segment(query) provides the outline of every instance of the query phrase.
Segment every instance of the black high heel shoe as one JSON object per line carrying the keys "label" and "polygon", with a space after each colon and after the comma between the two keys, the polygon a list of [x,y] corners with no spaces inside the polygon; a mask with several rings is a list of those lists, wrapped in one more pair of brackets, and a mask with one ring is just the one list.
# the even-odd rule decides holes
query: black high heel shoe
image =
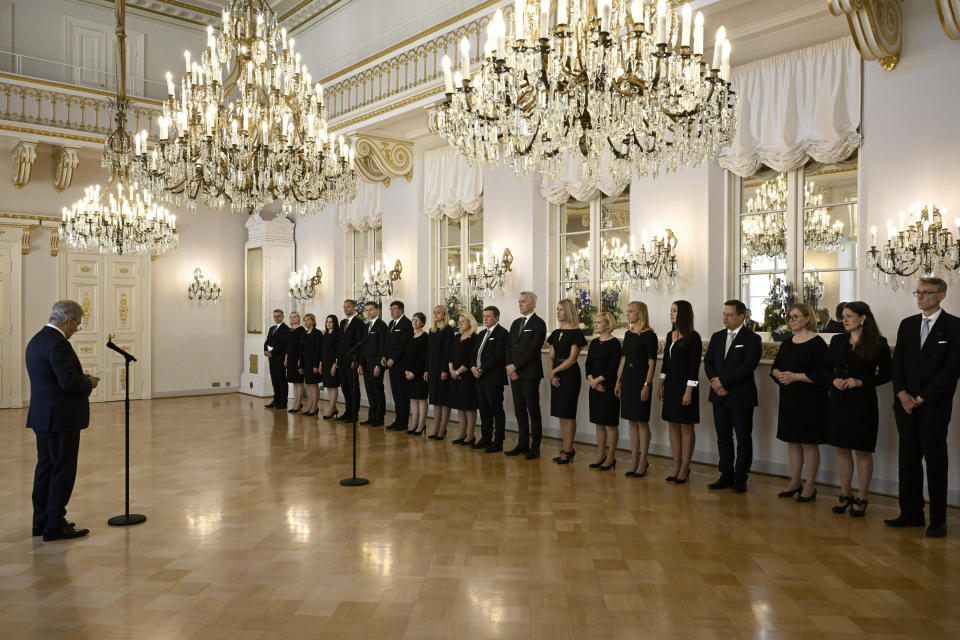
{"label": "black high heel shoe", "polygon": [[797,495],[796,502],[800,503],[804,503],[811,502],[815,500],[817,496],[817,490],[815,489],[813,493],[809,496],[803,496],[802,493]]}
{"label": "black high heel shoe", "polygon": [[688,469],[688,472],[686,476],[682,478],[679,477],[679,474],[673,482],[678,485],[686,484],[689,481],[690,477],[690,472]]}
{"label": "black high heel shoe", "polygon": [[592,469],[597,469],[603,466],[603,462],[605,461],[605,457],[600,460],[594,463],[590,463],[588,466]]}
{"label": "black high heel shoe", "polygon": [[295,408],[288,410],[288,413],[294,414],[295,413],[300,413],[302,410],[303,406],[301,403],[301,405]]}
{"label": "black high heel shoe", "polygon": [[634,476],[632,477],[638,478],[644,478],[649,470],[650,465],[648,460],[646,466],[645,464],[644,472],[640,473],[635,472]]}
{"label": "black high heel shoe", "polygon": [[557,456],[559,457],[554,460],[559,464],[565,465],[572,463],[576,454],[575,450],[566,451],[561,449],[561,456]]}
{"label": "black high heel shoe", "polygon": [[840,494],[838,497],[839,504],[832,508],[832,513],[843,515],[847,510],[853,503],[854,497]]}
{"label": "black high heel shoe", "polygon": [[616,459],[614,459],[612,463],[608,465],[601,465],[597,467],[598,470],[603,471],[607,471],[615,468],[616,466]]}
{"label": "black high heel shoe", "polygon": [[329,415],[325,415],[322,417],[326,420],[328,420],[336,418],[339,414],[339,410],[333,410],[335,411],[331,414]]}
{"label": "black high heel shoe", "polygon": [[[869,502],[868,500],[862,500],[858,498],[853,498],[853,502],[849,512],[851,517],[864,517],[866,513]],[[862,509],[858,509],[854,507],[861,507],[862,505]]]}
{"label": "black high heel shoe", "polygon": [[459,443],[463,446],[467,446],[472,445],[476,442],[476,438],[472,438],[469,440],[463,440],[463,441]]}
{"label": "black high heel shoe", "polygon": [[679,474],[679,471],[675,471],[673,475],[667,476],[665,479],[666,482],[676,482]]}
{"label": "black high heel shoe", "polygon": [[302,412],[301,415],[310,417],[318,415],[319,411],[320,410],[315,410],[311,412],[310,411],[306,412]]}
{"label": "black high heel shoe", "polygon": [[802,484],[796,488],[792,490],[785,490],[778,493],[777,496],[780,498],[789,498],[801,492],[802,488]]}

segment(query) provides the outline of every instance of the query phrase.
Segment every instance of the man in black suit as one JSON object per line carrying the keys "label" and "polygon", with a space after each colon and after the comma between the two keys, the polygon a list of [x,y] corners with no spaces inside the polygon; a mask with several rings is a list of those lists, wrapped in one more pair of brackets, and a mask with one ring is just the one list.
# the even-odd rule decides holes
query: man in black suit
{"label": "man in black suit", "polygon": [[506,371],[510,381],[518,426],[518,445],[504,455],[512,456],[522,454],[529,460],[539,458],[542,429],[539,389],[543,373],[541,352],[546,336],[546,324],[535,313],[537,297],[534,292],[524,291],[519,295],[518,306],[521,316],[513,321],[509,334],[510,345],[507,351]]}
{"label": "man in black suit", "polygon": [[[718,441],[720,479],[708,485],[710,489],[733,488],[734,493],[745,493],[747,489],[747,479],[752,463],[752,421],[754,409],[758,403],[758,396],[754,373],[762,354],[762,343],[760,337],[744,325],[746,305],[738,300],[730,300],[724,303],[723,316],[724,329],[712,335],[704,360],[704,370],[711,384],[709,399],[713,406],[714,419]],[[735,461],[733,438],[734,431],[737,441]]]}
{"label": "man in black suit", "polygon": [[846,303],[841,301],[836,308],[835,319],[831,319],[822,330],[823,333],[842,333],[845,331],[842,320],[842,316]]}
{"label": "man in black suit", "polygon": [[905,318],[899,326],[893,360],[894,407],[899,437],[899,499],[900,513],[897,518],[884,520],[891,527],[924,526],[923,465],[925,460],[930,507],[930,525],[925,532],[927,537],[942,537],[946,535],[946,508],[948,477],[947,433],[960,367],[960,318],[949,314],[939,307],[947,292],[947,283],[939,278],[920,278],[915,294],[921,314]]}
{"label": "man in black suit", "polygon": [[358,417],[360,394],[359,381],[357,370],[357,364],[360,354],[353,349],[365,337],[365,325],[356,312],[356,304],[352,299],[348,299],[343,302],[344,319],[342,320],[337,344],[337,355],[334,373],[339,369],[341,384],[344,392],[345,414],[336,420],[340,422],[353,422]]}
{"label": "man in black suit", "polygon": [[264,355],[268,358],[270,375],[274,393],[272,401],[264,407],[269,408],[286,409],[287,405],[288,388],[286,380],[286,369],[284,365],[284,358],[286,354],[287,341],[290,334],[289,328],[284,322],[284,312],[279,309],[274,309],[273,316],[275,323],[269,330],[264,346]]}
{"label": "man in black suit", "polygon": [[90,533],[88,529],[77,529],[74,524],[66,520],[66,506],[71,496],[76,476],[80,432],[89,426],[89,396],[100,380],[83,372],[81,363],[68,341],[80,327],[83,311],[80,305],[69,299],[54,303],[47,325],[31,339],[26,348],[25,359],[31,387],[31,394],[26,427],[34,430],[37,442],[37,458],[32,497],[34,508],[32,530],[34,537],[42,534],[45,541],[78,538]]}
{"label": "man in black suit", "polygon": [[392,301],[390,307],[390,312],[392,320],[389,325],[383,351],[381,355],[381,366],[389,370],[389,374],[396,418],[386,430],[397,431],[406,431],[409,423],[409,407],[410,403],[404,373],[400,364],[406,349],[410,343],[413,334],[412,323],[404,314],[404,303],[400,301]]}
{"label": "man in black suit", "polygon": [[496,306],[489,306],[483,309],[483,324],[485,329],[478,334],[477,350],[474,356],[474,366],[470,369],[477,381],[478,402],[481,421],[481,439],[472,445],[472,449],[483,449],[488,453],[502,452],[505,433],[504,388],[508,382],[505,368],[506,352],[508,348],[509,334],[499,323],[500,311]]}
{"label": "man in black suit", "polygon": [[365,303],[367,321],[365,329],[366,333],[366,342],[361,348],[358,373],[363,376],[369,407],[367,419],[361,423],[373,427],[378,427],[383,425],[385,413],[385,393],[380,358],[383,348],[387,332],[387,326],[379,317],[380,308],[378,302],[370,301]]}

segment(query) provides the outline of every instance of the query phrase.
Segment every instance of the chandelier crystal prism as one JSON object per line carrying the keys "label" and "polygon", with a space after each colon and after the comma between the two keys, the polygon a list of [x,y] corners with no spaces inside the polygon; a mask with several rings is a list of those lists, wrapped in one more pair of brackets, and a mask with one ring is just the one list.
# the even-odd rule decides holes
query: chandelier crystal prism
{"label": "chandelier crystal prism", "polygon": [[550,0],[515,0],[512,34],[508,34],[503,12],[498,10],[490,22],[479,72],[471,75],[469,42],[464,38],[460,43],[461,66],[454,72],[449,57],[444,57],[445,99],[437,113],[436,128],[457,152],[474,161],[491,164],[508,163],[522,177],[539,170],[549,179],[558,177],[569,154],[581,161],[584,179],[593,181],[602,173],[621,179],[629,178],[631,167],[641,177],[698,165],[713,158],[731,140],[737,125],[737,99],[730,86],[730,44],[722,27],[718,30],[712,61],[703,56],[703,13],[692,19],[689,5],[677,12],[663,0],[558,0],[555,21],[551,21]]}
{"label": "chandelier crystal prism", "polygon": [[321,83],[314,84],[295,47],[295,40],[278,26],[276,16],[266,0],[234,0],[222,15],[222,26],[218,34],[208,26],[206,49],[196,61],[187,50],[179,100],[171,73],[166,74],[168,94],[159,123],[159,141],[155,148],[147,149],[147,132],[143,131],[135,153],[135,174],[157,197],[193,208],[197,202],[214,209],[229,205],[235,212],[255,212],[275,200],[281,201],[284,213],[314,213],[327,205],[348,202],[356,196],[357,184],[353,148],[329,131]]}

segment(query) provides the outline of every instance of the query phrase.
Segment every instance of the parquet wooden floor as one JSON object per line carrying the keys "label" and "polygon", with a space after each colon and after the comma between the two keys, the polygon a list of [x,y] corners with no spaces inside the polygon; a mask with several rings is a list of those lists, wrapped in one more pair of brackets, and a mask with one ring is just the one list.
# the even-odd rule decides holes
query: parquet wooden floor
{"label": "parquet wooden floor", "polygon": [[821,486],[818,501],[805,505],[775,497],[784,480],[754,475],[747,495],[707,491],[716,469],[697,465],[688,486],[666,484],[668,461],[655,458],[647,479],[587,469],[596,449],[580,444],[575,465],[559,466],[549,462],[559,443],[546,440],[543,459],[530,462],[360,426],[360,474],[373,480],[369,487],[341,488],[339,480],[350,475],[350,427],[263,409],[263,400],[237,395],[137,402],[133,404],[132,511],[148,514],[147,523],[126,529],[106,527],[106,518],[123,512],[123,403],[93,405],[93,426],[82,436],[79,478],[68,516],[93,532],[85,539],[45,543],[30,536],[30,494],[36,449],[32,432],[23,429],[25,410],[0,410],[0,639],[258,639],[262,638],[441,639],[836,638],[960,638],[960,517],[950,509],[947,539],[925,539],[922,529],[888,530],[881,521],[897,511],[893,499],[875,497],[864,520],[831,514],[835,490]]}

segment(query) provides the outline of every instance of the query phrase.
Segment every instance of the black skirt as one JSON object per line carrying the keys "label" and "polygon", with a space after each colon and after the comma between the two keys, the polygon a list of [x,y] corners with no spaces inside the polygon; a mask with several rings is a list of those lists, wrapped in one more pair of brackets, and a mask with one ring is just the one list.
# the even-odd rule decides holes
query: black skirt
{"label": "black skirt", "polygon": [[813,383],[797,382],[779,386],[779,400],[777,438],[782,441],[790,443],[821,444],[825,441],[828,396],[823,377],[823,364],[828,347],[821,337],[817,336],[798,345],[791,340],[783,341],[771,367],[771,376],[778,385],[780,384],[773,375],[772,370],[804,373]]}
{"label": "black skirt", "polygon": [[[449,374],[448,370],[450,343],[454,336],[453,328],[448,326],[439,331],[431,333],[428,343],[428,395],[430,404],[440,406],[447,406],[449,402],[450,391],[449,386]],[[443,374],[446,374],[446,379],[443,379]]]}
{"label": "black skirt", "polygon": [[551,384],[551,392],[550,415],[562,419],[576,419],[577,413],[579,396],[582,383],[580,364],[575,363],[570,368],[556,373],[559,381],[559,386],[555,387]]}
{"label": "black skirt", "polygon": [[466,372],[457,379],[451,379],[449,386],[449,406],[454,409],[461,410],[469,410],[474,411],[478,409],[478,402],[477,381],[470,372]]}
{"label": "black skirt", "polygon": [[698,333],[694,331],[685,341],[681,341],[671,347],[672,334],[668,334],[664,350],[662,370],[666,372],[663,384],[664,391],[660,417],[665,421],[680,424],[697,424],[700,420],[698,387],[691,387],[692,395],[690,405],[683,405],[682,401],[690,380],[699,380],[699,372],[702,353],[702,341]]}
{"label": "black skirt", "polygon": [[336,357],[337,343],[339,336],[337,332],[331,332],[323,334],[323,339],[322,358],[321,362],[322,368],[322,373],[321,378],[317,381],[322,383],[325,388],[338,388],[340,384],[339,368],[336,374],[332,374],[333,366],[336,362]]}
{"label": "black skirt", "polygon": [[651,413],[653,390],[648,388],[648,398],[645,402],[641,399],[651,360],[656,363],[658,343],[656,334],[650,329],[639,334],[629,331],[625,334],[623,345],[624,366],[621,376],[621,416],[624,420],[639,422],[649,422]]}
{"label": "black skirt", "polygon": [[287,363],[286,380],[290,383],[304,383],[304,374],[300,373],[300,361],[301,343],[303,336],[306,332],[305,328],[300,326],[290,332],[287,345]]}

